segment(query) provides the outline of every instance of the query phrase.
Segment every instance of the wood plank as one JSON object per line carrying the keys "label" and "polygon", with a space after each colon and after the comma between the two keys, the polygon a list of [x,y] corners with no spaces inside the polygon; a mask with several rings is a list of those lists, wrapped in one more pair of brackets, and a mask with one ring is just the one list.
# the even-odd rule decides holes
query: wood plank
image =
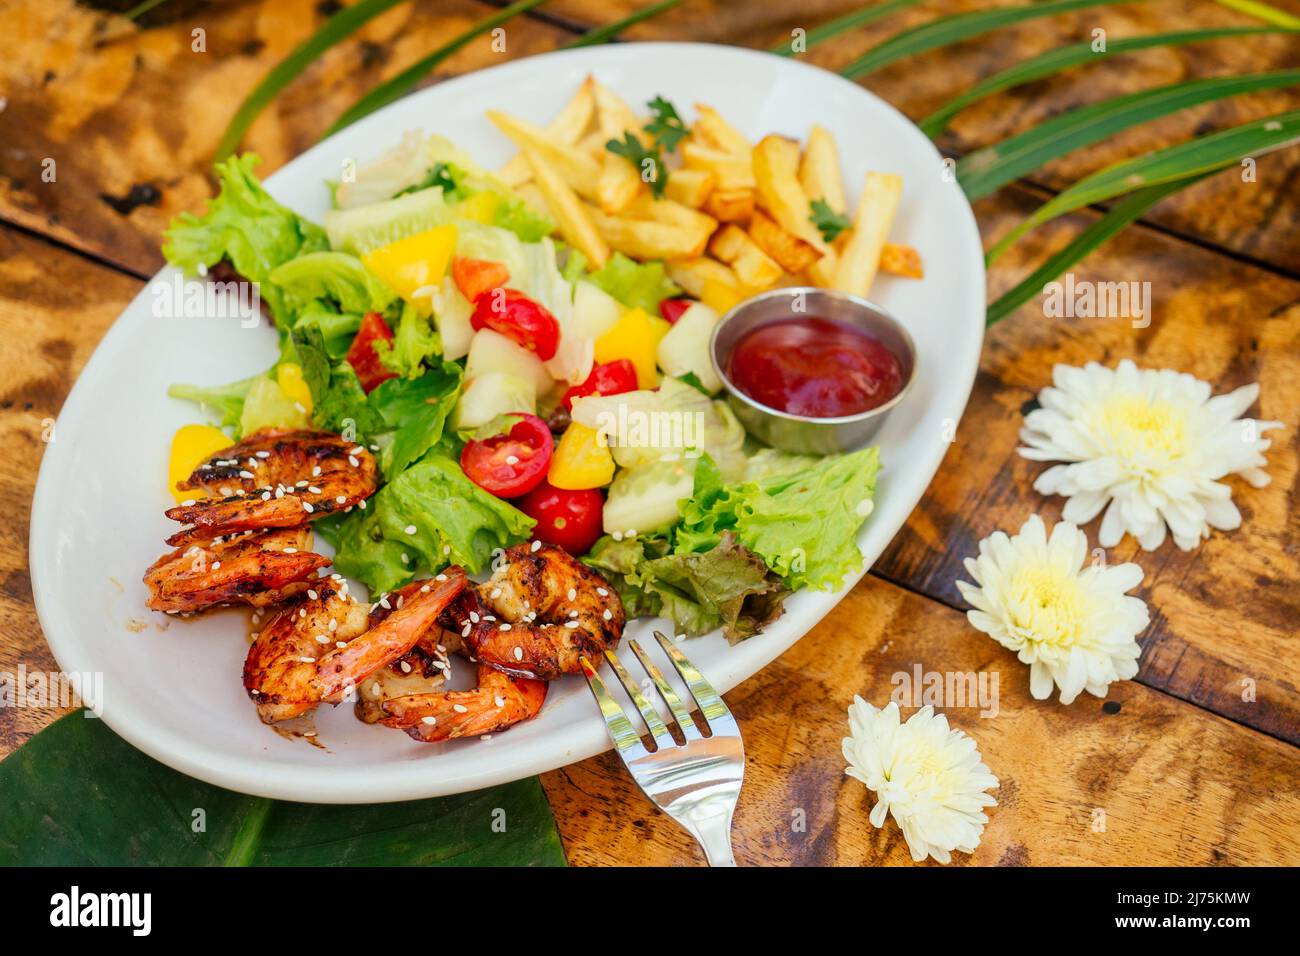
{"label": "wood plank", "polygon": [[[921,119],[982,78],[1052,48],[1092,38],[1094,29],[1105,29],[1108,39],[1204,27],[1259,25],[1210,2],[1183,5],[1132,2],[1032,21],[900,62],[868,76],[861,83],[914,119]],[[964,112],[938,143],[955,156],[998,141],[1086,103],[1200,77],[1261,72],[1300,66],[1300,46],[1293,37],[1273,36],[1226,40],[1131,54],[1101,65],[1019,88]],[[1258,159],[1258,181],[1245,193],[1223,180],[1210,180],[1168,201],[1147,216],[1147,220],[1300,276],[1300,248],[1294,238],[1300,227],[1300,147]],[[766,49],[789,38],[793,29],[809,30],[861,5],[850,0],[792,5],[694,0],[628,31],[628,39],[720,42]],[[1113,162],[1246,121],[1300,107],[1300,89],[1292,88],[1239,97],[1183,111],[1081,150],[1032,175],[1032,180],[1055,190]],[[806,60],[836,71],[894,33],[946,14],[988,8],[987,0],[933,0],[812,48]],[[608,23],[642,6],[642,0],[553,0],[545,9],[581,25]],[[1300,3],[1284,0],[1277,6],[1300,14]]]}
{"label": "wood plank", "polygon": [[[1217,394],[1257,381],[1263,393],[1251,417],[1284,421],[1266,455],[1273,483],[1259,490],[1236,478],[1227,479],[1244,519],[1240,530],[1216,533],[1193,552],[1180,552],[1170,539],[1156,552],[1142,552],[1129,536],[1107,556],[1111,564],[1134,559],[1148,574],[1140,592],[1152,607],[1153,623],[1142,637],[1141,681],[1292,742],[1300,742],[1300,662],[1289,651],[1300,617],[1300,537],[1294,504],[1300,467],[1300,439],[1294,416],[1300,384],[1300,283],[1138,228],[1121,235],[1072,270],[1076,282],[1150,281],[1154,315],[1149,328],[1133,328],[1130,319],[1045,319],[1040,298],[993,328],[986,340],[979,378],[949,454],[917,510],[876,565],[876,573],[955,606],[964,606],[954,584],[980,539],[998,528],[1012,532],[1035,510],[1055,522],[1064,499],[1037,495],[1031,483],[1048,466],[1024,460],[1015,453],[1024,412],[1050,382],[1054,363],[1081,365],[1094,360],[1112,367],[1125,357],[1146,368],[1175,368],[1211,382]],[[998,295],[1051,249],[1059,248],[1094,216],[1088,212],[1048,227],[1024,250],[1014,247],[991,282],[991,295]],[[1026,196],[1018,206],[1006,196],[979,205],[989,235],[999,235],[1030,207]],[[1085,528],[1095,543],[1099,518]]]}
{"label": "wood plank", "polygon": [[[847,731],[846,708],[856,693],[882,707],[893,693],[895,673],[962,671],[998,675],[998,715],[982,719],[975,708],[944,710],[953,726],[970,733],[1000,785],[981,844],[973,855],[954,854],[956,865],[1164,865],[1300,863],[1300,796],[1293,785],[1300,768],[1300,751],[1133,682],[1113,685],[1106,704],[1085,694],[1069,707],[1029,699],[1027,668],[1001,646],[970,628],[959,613],[869,576],[818,627],[771,665],[726,696],[746,742],[746,778],[733,830],[733,846],[740,865],[912,865],[901,831],[892,820],[880,831],[867,821],[874,800],[862,784],[843,775],[842,739]],[[700,866],[704,857],[687,834],[643,798],[616,757],[610,754],[542,775],[571,865]]]}
{"label": "wood plank", "polygon": [[[7,228],[0,228],[0,338],[5,344],[0,353],[0,444],[6,452],[0,459],[0,501],[5,502],[0,527],[0,672],[16,674],[21,665],[29,671],[58,671],[35,616],[28,565],[28,539],[31,499],[42,454],[61,405],[99,340],[128,301],[138,292],[140,282]],[[0,757],[9,752],[64,711],[0,706]]]}
{"label": "wood plank", "polygon": [[[178,211],[201,209],[211,192],[210,164],[218,139],[241,101],[266,72],[319,26],[331,5],[312,0],[271,0],[195,10],[141,33],[117,20],[118,36],[100,13],[70,1],[45,3],[28,0],[9,13],[0,36],[0,87],[7,97],[0,117],[6,148],[0,151],[0,217],[84,250],[139,275],[151,275],[163,263],[159,248],[163,230]],[[251,129],[244,146],[264,158],[258,173],[264,176],[316,142],[331,123],[363,93],[437,48],[495,9],[472,0],[451,0],[436,5],[401,3],[323,57],[273,102]],[[551,49],[570,35],[531,18],[507,26],[505,53],[492,52],[491,37],[480,37],[446,61],[428,82]],[[204,52],[194,52],[194,30],[204,30]],[[52,160],[54,182],[42,179]]]}

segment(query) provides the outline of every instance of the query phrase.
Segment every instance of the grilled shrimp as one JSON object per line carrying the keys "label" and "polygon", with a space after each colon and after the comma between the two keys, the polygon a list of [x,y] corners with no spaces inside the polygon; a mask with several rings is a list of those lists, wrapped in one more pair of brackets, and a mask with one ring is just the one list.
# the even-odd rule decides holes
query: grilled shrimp
{"label": "grilled shrimp", "polygon": [[286,606],[265,626],[251,646],[244,667],[244,685],[264,722],[271,723],[299,716],[323,702],[338,703],[346,692],[377,670],[408,652],[426,630],[435,625],[439,615],[464,587],[466,579],[461,569],[450,569],[425,592],[418,592],[375,627],[370,627],[367,606],[353,602],[339,578],[323,579],[319,587]]}
{"label": "grilled shrimp", "polygon": [[171,613],[194,612],[222,604],[243,603],[258,607],[280,602],[306,589],[314,572],[330,563],[330,559],[312,552],[312,532],[305,526],[293,528],[244,533],[182,547],[160,557],[146,572],[143,579],[150,592],[145,604],[153,610]]}
{"label": "grilled shrimp", "polygon": [[[545,682],[511,677],[483,663],[477,669],[478,687],[464,691],[438,691],[448,673],[447,654],[467,651],[459,634],[433,626],[427,629],[409,653],[371,676],[360,688],[356,714],[363,720],[405,730],[415,740],[434,742],[498,732],[537,715],[547,694]],[[433,582],[414,582],[388,595],[371,610],[371,626],[375,626]],[[445,611],[440,622],[454,625],[454,618]]]}
{"label": "grilled shrimp", "polygon": [[558,547],[535,542],[531,545],[516,545],[506,550],[505,559],[488,581],[456,603],[450,610],[473,657],[513,676],[548,680],[581,670],[579,659],[584,654],[594,662],[606,648],[614,646],[622,635],[626,615],[619,596],[599,574]]}
{"label": "grilled shrimp", "polygon": [[326,514],[350,508],[370,497],[377,489],[377,469],[373,456],[366,449],[329,432],[264,429],[202,462],[185,481],[178,483],[178,488],[202,493],[165,512],[168,518],[195,526],[169,537],[169,545],[191,544],[196,538],[226,535],[237,531],[298,526]]}

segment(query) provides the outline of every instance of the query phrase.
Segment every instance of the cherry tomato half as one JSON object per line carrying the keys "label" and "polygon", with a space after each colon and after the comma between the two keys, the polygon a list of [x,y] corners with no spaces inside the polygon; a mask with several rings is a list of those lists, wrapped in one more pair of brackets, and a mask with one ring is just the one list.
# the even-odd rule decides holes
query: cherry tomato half
{"label": "cherry tomato half", "polygon": [[346,359],[354,370],[364,391],[368,393],[388,379],[393,378],[397,375],[384,366],[375,347],[376,341],[392,342],[395,336],[379,312],[365,314],[358,332],[347,352]]}
{"label": "cherry tomato half", "polygon": [[687,298],[670,298],[660,301],[659,310],[663,318],[671,324],[675,324],[684,312],[695,304],[694,300]]}
{"label": "cherry tomato half", "polygon": [[521,418],[509,431],[489,438],[468,441],[461,453],[461,466],[466,475],[480,487],[501,498],[513,498],[527,493],[539,485],[546,476],[552,456],[553,440],[548,426],[536,415],[512,412]]}
{"label": "cherry tomato half", "polygon": [[573,402],[576,398],[593,395],[614,395],[637,390],[637,377],[636,368],[630,360],[623,358],[607,363],[595,365],[586,380],[580,384],[572,386],[562,395],[561,403],[565,409],[571,413]]}
{"label": "cherry tomato half", "polygon": [[603,495],[597,489],[575,490],[561,490],[544,481],[516,503],[518,508],[537,522],[532,537],[545,543],[558,545],[576,557],[587,553],[602,533],[602,521]]}
{"label": "cherry tomato half", "polygon": [[512,289],[496,288],[481,294],[475,301],[475,310],[471,317],[472,328],[476,331],[487,327],[509,338],[524,348],[534,352],[543,361],[551,359],[556,353],[560,335],[558,323],[549,310],[521,292]]}
{"label": "cherry tomato half", "polygon": [[483,293],[503,286],[509,281],[510,275],[508,268],[502,263],[494,261],[455,257],[452,264],[452,271],[454,282],[464,296],[470,303],[474,303]]}

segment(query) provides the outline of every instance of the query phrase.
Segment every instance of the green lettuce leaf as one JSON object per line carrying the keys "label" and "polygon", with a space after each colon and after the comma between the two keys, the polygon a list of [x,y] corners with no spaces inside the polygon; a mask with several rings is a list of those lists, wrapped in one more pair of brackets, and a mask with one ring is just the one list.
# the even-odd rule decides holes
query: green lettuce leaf
{"label": "green lettuce leaf", "polygon": [[177,384],[170,386],[167,394],[172,397],[194,402],[217,413],[222,427],[236,427],[240,421],[246,396],[256,379],[265,377],[258,375],[229,384],[217,386],[204,386]]}
{"label": "green lettuce leaf", "polygon": [[390,479],[422,457],[441,440],[447,419],[454,406],[462,384],[463,370],[456,362],[443,362],[439,368],[431,369],[416,379],[390,379],[373,390],[366,400],[383,420],[388,429],[388,440],[381,441],[380,466],[382,473]]}
{"label": "green lettuce leaf", "polygon": [[341,312],[359,314],[384,311],[398,299],[397,294],[381,280],[366,269],[360,259],[344,252],[322,251],[302,255],[280,265],[271,272],[270,279],[281,291],[290,306],[298,310],[318,299],[334,305]]}
{"label": "green lettuce leaf", "polygon": [[653,315],[657,314],[661,300],[681,295],[682,290],[668,279],[662,262],[639,263],[616,251],[601,269],[587,274],[585,278],[598,286],[628,308],[641,308]]}
{"label": "green lettuce leaf", "polygon": [[267,280],[276,267],[300,255],[329,248],[324,231],[271,198],[252,171],[260,159],[252,153],[228,158],[214,167],[221,189],[202,216],[184,212],[171,221],[162,250],[167,261],[193,276],[226,260],[243,279],[258,283],[261,297],[268,303],[277,322],[283,321],[287,308],[280,290]]}
{"label": "green lettuce leaf", "polygon": [[421,374],[426,363],[430,364],[442,354],[442,339],[428,317],[422,315],[408,303],[403,306],[395,331],[392,344],[379,341],[374,344],[384,367],[400,376],[412,378]]}
{"label": "green lettuce leaf", "polygon": [[366,510],[355,510],[329,532],[338,540],[334,566],[342,573],[360,580],[377,593],[391,590],[413,579],[417,570],[432,573],[454,562],[477,574],[488,567],[494,550],[526,540],[535,522],[507,503],[482,490],[463,474],[456,462],[434,450],[393,478],[368,502]]}
{"label": "green lettuce leaf", "polygon": [[790,592],[767,567],[763,560],[742,546],[730,532],[721,535],[715,547],[706,552],[674,554],[666,536],[641,537],[617,541],[607,536],[599,540],[584,561],[604,574],[618,590],[629,615],[664,616],[672,620],[676,630],[689,636],[703,635],[721,627],[729,642],[736,643],[754,635],[783,612],[783,602]]}

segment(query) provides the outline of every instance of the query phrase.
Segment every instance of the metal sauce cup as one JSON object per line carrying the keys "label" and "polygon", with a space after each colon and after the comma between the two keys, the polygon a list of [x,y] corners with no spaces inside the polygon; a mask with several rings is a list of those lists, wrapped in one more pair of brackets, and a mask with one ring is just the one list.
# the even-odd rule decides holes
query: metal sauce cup
{"label": "metal sauce cup", "polygon": [[[880,307],[863,298],[835,290],[813,287],[788,287],[769,291],[738,304],[723,316],[714,327],[710,343],[710,355],[715,372],[726,387],[729,404],[746,430],[775,448],[797,453],[826,454],[854,449],[868,442],[891,410],[903,400],[916,375],[916,352],[913,340],[901,323]],[[797,320],[802,317],[827,319],[852,325],[876,338],[899,359],[903,380],[901,391],[886,403],[854,415],[820,418],[791,414],[756,402],[733,384],[726,370],[733,347],[750,330],[776,320]]]}

